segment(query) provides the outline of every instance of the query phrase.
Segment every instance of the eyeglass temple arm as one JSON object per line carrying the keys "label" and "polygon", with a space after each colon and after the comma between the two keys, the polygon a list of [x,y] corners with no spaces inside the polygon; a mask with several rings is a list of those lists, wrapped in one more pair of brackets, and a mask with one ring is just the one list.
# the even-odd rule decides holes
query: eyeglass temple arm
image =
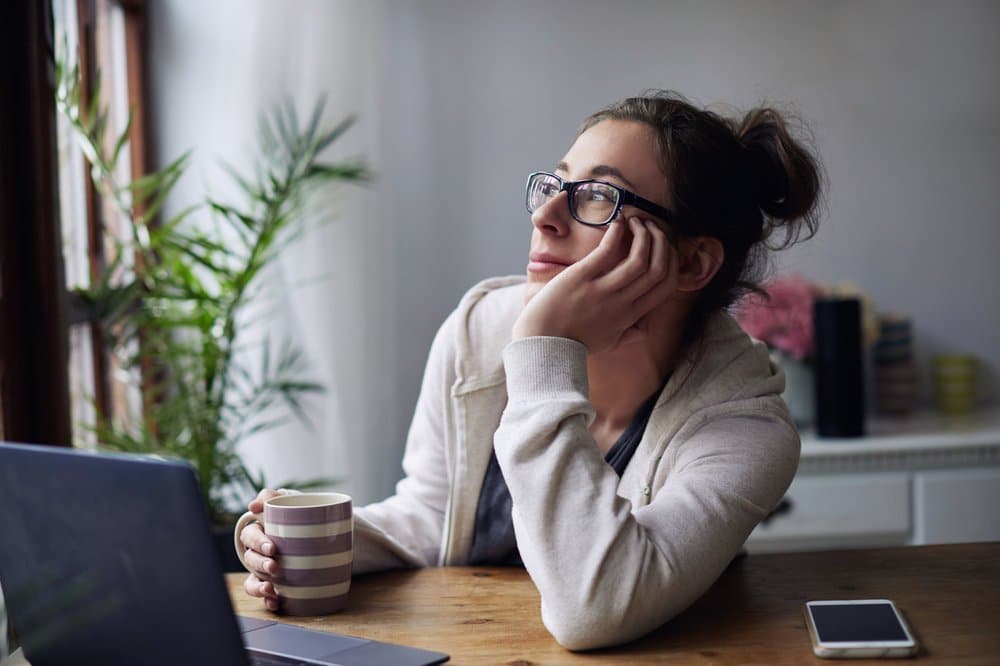
{"label": "eyeglass temple arm", "polygon": [[673,217],[670,211],[653,202],[626,190],[622,190],[623,198],[622,203],[625,205],[632,205],[637,207],[660,218],[665,222],[671,222]]}

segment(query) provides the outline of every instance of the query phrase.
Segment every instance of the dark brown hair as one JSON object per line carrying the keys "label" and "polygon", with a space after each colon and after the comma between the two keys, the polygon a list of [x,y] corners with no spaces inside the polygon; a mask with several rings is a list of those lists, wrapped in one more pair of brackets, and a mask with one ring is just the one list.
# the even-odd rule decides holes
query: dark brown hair
{"label": "dark brown hair", "polygon": [[704,287],[691,314],[690,337],[699,336],[709,315],[729,306],[749,291],[760,291],[759,284],[767,272],[769,250],[783,249],[813,236],[817,228],[823,179],[820,164],[803,140],[795,139],[789,129],[789,118],[770,107],[752,109],[740,119],[727,119],[713,112],[697,108],[679,94],[669,91],[650,91],[642,96],[629,98],[598,111],[585,120],[577,135],[604,120],[638,121],[654,130],[656,156],[668,186],[668,206],[676,216],[670,230],[672,238],[687,236],[710,236],[721,240],[725,253],[724,262],[712,280]]}

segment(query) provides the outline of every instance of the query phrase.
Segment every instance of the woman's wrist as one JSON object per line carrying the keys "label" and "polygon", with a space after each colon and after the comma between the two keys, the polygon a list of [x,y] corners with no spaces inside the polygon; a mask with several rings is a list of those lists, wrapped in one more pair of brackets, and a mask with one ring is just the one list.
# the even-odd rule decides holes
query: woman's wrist
{"label": "woman's wrist", "polygon": [[533,336],[513,341],[504,348],[503,356],[509,400],[548,398],[565,395],[569,393],[587,395],[587,349],[582,343],[568,338],[549,336]]}

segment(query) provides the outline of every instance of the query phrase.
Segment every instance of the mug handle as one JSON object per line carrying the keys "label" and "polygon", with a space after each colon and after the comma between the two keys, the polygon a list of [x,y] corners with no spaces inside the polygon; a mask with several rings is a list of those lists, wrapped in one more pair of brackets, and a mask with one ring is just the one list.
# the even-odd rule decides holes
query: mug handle
{"label": "mug handle", "polygon": [[245,554],[247,547],[241,542],[240,537],[241,532],[249,525],[254,522],[259,522],[263,525],[262,514],[256,514],[248,511],[241,516],[236,523],[234,530],[234,543],[237,556],[245,568],[252,573],[254,572],[247,566],[245,559]]}

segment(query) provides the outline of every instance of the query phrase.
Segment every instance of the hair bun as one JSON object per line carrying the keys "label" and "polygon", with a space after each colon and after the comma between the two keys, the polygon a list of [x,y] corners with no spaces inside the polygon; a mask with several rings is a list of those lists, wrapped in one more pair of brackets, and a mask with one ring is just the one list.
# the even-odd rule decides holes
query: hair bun
{"label": "hair bun", "polygon": [[747,180],[754,200],[761,209],[769,215],[782,218],[784,212],[781,208],[788,196],[789,184],[787,174],[783,168],[775,168],[776,164],[775,156],[768,150],[768,146],[762,142],[754,142],[744,143],[744,148],[747,159]]}
{"label": "hair bun", "polygon": [[745,115],[735,132],[744,148],[747,159],[747,175],[755,201],[760,209],[770,220],[770,228],[785,227],[787,239],[780,245],[785,246],[799,240],[801,225],[788,223],[801,219],[810,236],[815,233],[818,201],[821,188],[821,176],[819,167],[814,157],[790,132],[783,116],[773,109],[765,107],[752,110]]}

